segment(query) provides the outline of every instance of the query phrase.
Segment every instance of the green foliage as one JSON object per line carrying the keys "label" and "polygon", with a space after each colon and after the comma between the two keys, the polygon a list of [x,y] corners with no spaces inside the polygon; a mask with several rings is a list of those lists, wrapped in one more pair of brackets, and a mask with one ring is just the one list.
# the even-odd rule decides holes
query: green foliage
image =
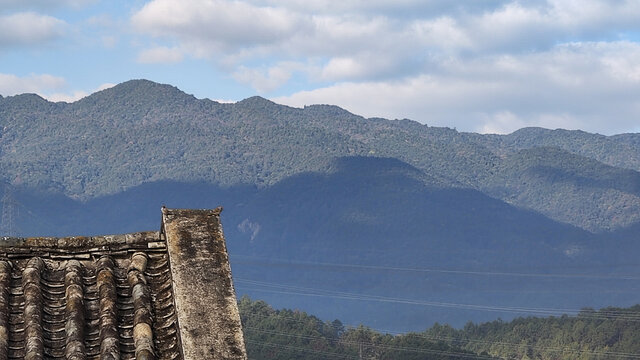
{"label": "green foliage", "polygon": [[340,321],[326,322],[303,312],[287,310],[274,310],[263,301],[253,301],[244,296],[239,302],[249,359],[324,359],[335,358],[392,359],[508,359],[575,360],[636,358],[640,351],[640,304],[629,308],[607,308],[596,311],[587,308],[575,316],[568,316],[541,318],[534,317],[520,318],[507,322],[500,320],[478,324],[470,323],[459,329],[437,323],[424,332],[399,335],[383,334],[363,326],[345,328]]}
{"label": "green foliage", "polygon": [[484,192],[499,198],[508,199],[512,203],[521,207],[534,209],[554,219],[575,225],[594,232],[630,226],[640,220],[640,175],[637,171],[618,168],[554,147],[538,147],[533,149],[520,150],[503,160],[497,169],[496,174],[480,187]]}
{"label": "green foliage", "polygon": [[477,358],[492,359],[488,356],[484,357],[442,342],[434,342],[418,334],[394,335],[380,333],[366,327],[345,328],[340,321],[326,322],[304,312],[288,310],[275,310],[263,301],[253,301],[244,296],[239,302],[239,307],[248,355],[249,359],[329,359],[333,358],[352,359],[374,359],[397,360],[430,359],[435,360]]}
{"label": "green foliage", "polygon": [[504,322],[499,320],[478,325],[470,323],[461,330],[457,330],[444,326],[436,325],[426,331],[425,336],[442,339],[448,343],[461,345],[465,349],[479,353],[483,352],[506,359],[564,359],[568,360],[579,359],[607,359],[636,358],[640,352],[640,304],[629,308],[606,308],[598,311],[584,310],[576,316],[568,316],[541,318],[532,317],[515,319],[509,322]]}
{"label": "green foliage", "polygon": [[[132,80],[72,103],[50,103],[34,94],[0,98],[0,181],[35,189],[59,192],[83,200],[116,193],[143,183],[158,181],[200,181],[223,186],[243,184],[264,187],[301,172],[328,170],[332,158],[348,156],[374,156],[396,158],[413,166],[428,176],[424,178],[431,186],[472,188],[522,207],[533,209],[553,218],[593,231],[614,230],[640,221],[640,200],[638,196],[640,161],[640,135],[630,134],[609,137],[577,131],[534,129],[523,129],[507,136],[460,133],[453,129],[429,127],[407,120],[365,119],[334,106],[311,106],[300,109],[281,106],[256,96],[233,104],[223,104],[185,94],[174,87],[143,80]],[[526,151],[540,146],[542,150]]]}

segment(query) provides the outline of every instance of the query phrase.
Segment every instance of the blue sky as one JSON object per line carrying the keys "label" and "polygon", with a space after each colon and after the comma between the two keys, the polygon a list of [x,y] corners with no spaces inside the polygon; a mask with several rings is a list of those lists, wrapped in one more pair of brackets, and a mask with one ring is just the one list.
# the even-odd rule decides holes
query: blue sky
{"label": "blue sky", "polygon": [[529,1],[487,0],[452,1],[448,0],[196,0],[110,1],[88,0],[0,0],[0,95],[9,96],[30,91],[54,101],[72,101],[126,80],[140,78],[171,84],[197,97],[233,102],[256,94],[295,107],[319,103],[334,104],[366,117],[409,118],[429,125],[454,127],[459,130],[489,133],[507,133],[526,126],[578,129],[605,134],[640,131],[640,0],[533,0]]}

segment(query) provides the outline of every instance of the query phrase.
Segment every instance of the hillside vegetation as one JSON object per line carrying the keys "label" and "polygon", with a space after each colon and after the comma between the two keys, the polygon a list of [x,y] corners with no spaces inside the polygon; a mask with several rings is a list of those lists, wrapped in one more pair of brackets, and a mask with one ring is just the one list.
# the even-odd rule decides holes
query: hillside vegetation
{"label": "hillside vegetation", "polygon": [[518,206],[538,211],[554,219],[597,232],[623,228],[640,221],[639,174],[640,167],[640,134],[627,134],[608,137],[579,131],[523,129],[506,136],[460,133],[452,129],[431,127],[408,120],[365,119],[334,106],[318,105],[298,109],[279,105],[259,97],[250,98],[234,104],[222,104],[188,95],[173,87],[144,80],[133,80],[94,94],[74,103],[51,103],[35,95],[20,95],[0,99],[0,180],[16,186],[62,193],[73,198],[85,200],[122,191],[144,183],[159,181],[200,181],[222,186],[247,185],[266,187],[301,172],[326,171],[333,158],[348,156],[373,156],[395,158],[411,165],[423,172],[431,185],[475,189]]}
{"label": "hillside vegetation", "polygon": [[478,324],[470,322],[460,330],[447,325],[436,324],[423,332],[391,335],[363,326],[348,326],[337,320],[326,322],[304,312],[288,310],[275,310],[263,301],[253,301],[248,298],[239,300],[239,305],[249,357],[253,359],[326,359],[330,358],[367,359],[533,359],[550,360],[637,359],[640,353],[640,304],[630,308],[606,308],[598,311],[585,309],[576,316],[518,318],[508,322],[500,320]]}
{"label": "hillside vegetation", "polygon": [[246,297],[239,300],[239,305],[248,357],[257,360],[276,359],[280,360],[295,359],[369,359],[406,360],[421,359],[442,360],[465,359],[497,359],[486,355],[479,356],[472,352],[441,341],[434,341],[419,334],[411,334],[396,336],[380,333],[364,326],[354,327],[346,327],[338,320],[324,322],[316,317],[301,311],[285,310],[275,310],[263,301],[252,301]]}
{"label": "hillside vegetation", "polygon": [[515,319],[508,322],[500,320],[479,324],[468,323],[463,329],[455,330],[449,326],[435,325],[423,334],[428,337],[442,339],[447,343],[458,345],[465,349],[476,352],[485,352],[504,359],[541,359],[545,360],[560,359],[564,360],[587,359],[637,359],[640,355],[640,304],[629,308],[606,308],[596,311],[592,309],[585,309],[576,316],[567,316],[543,318],[532,317]]}

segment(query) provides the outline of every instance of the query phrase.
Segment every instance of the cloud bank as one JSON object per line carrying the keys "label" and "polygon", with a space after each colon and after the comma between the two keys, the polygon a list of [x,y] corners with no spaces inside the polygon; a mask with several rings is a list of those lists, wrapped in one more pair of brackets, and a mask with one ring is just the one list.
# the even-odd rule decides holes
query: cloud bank
{"label": "cloud bank", "polygon": [[91,93],[107,89],[116,85],[112,83],[106,83],[102,84],[92,91],[88,92],[82,91],[75,91],[67,92],[68,83],[64,78],[47,74],[32,74],[22,77],[11,74],[6,74],[0,73],[0,93],[4,96],[10,96],[28,93],[36,94],[50,101],[57,102],[62,101],[71,103],[91,94]]}
{"label": "cloud bank", "polygon": [[47,74],[32,74],[24,77],[20,77],[12,74],[6,74],[0,73],[0,95],[9,96],[25,93],[33,93],[40,94],[44,91],[58,90],[62,88],[66,85],[65,79]]}
{"label": "cloud bank", "polygon": [[237,100],[257,93],[293,107],[326,102],[369,117],[410,118],[431,125],[455,127],[459,130],[506,133],[524,126],[579,129],[609,134],[639,130],[640,105],[634,94],[640,93],[640,3],[636,0],[476,0],[472,1],[428,0],[155,0],[122,4],[85,0],[41,1],[0,0],[0,61],[2,68],[0,91],[4,96],[22,92],[35,92],[56,100],[74,101],[99,84],[141,77],[168,82],[201,96]]}
{"label": "cloud bank", "polygon": [[[155,0],[149,2],[132,16],[131,21],[136,30],[156,41],[171,43],[173,56],[164,56],[179,62],[185,56],[207,59],[230,72],[235,79],[280,102],[294,106],[318,103],[333,103],[365,116],[408,117],[428,124],[455,126],[464,130],[504,133],[526,126],[563,127],[611,133],[630,131],[637,126],[640,104],[633,95],[640,91],[640,45],[636,38],[640,32],[640,2],[589,0],[581,1],[479,1],[463,5],[448,1],[395,1],[263,0],[241,1],[209,0]],[[287,90],[290,82],[306,83],[302,89]],[[141,59],[154,50],[150,48],[140,51]]]}
{"label": "cloud bank", "polygon": [[65,22],[56,18],[31,12],[21,12],[0,16],[0,52],[3,48],[15,46],[29,46],[42,44],[60,38],[64,32]]}

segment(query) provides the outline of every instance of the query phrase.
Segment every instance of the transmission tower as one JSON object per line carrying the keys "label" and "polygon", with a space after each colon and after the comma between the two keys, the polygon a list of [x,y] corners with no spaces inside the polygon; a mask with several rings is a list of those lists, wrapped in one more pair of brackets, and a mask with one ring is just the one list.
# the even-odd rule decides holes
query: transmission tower
{"label": "transmission tower", "polygon": [[0,203],[2,206],[2,214],[0,226],[0,235],[10,237],[18,237],[20,232],[17,226],[16,221],[18,217],[19,207],[17,202],[14,197],[12,189],[10,185],[6,185],[4,189],[4,194]]}

